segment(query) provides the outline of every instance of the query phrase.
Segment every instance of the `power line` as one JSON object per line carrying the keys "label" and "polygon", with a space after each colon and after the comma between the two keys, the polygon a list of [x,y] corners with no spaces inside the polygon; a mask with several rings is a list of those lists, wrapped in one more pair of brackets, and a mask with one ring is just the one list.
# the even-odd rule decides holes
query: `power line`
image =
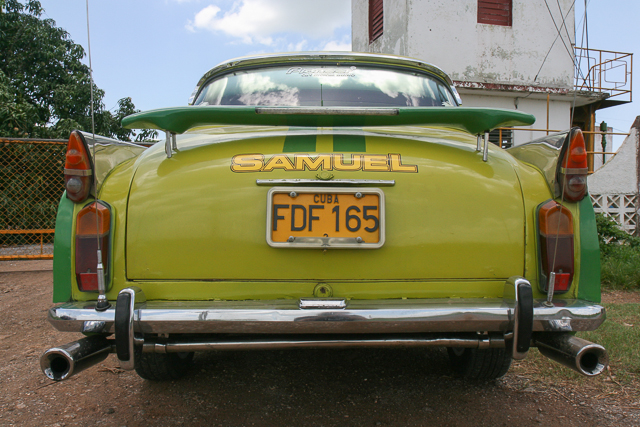
{"label": "power line", "polygon": [[[557,31],[556,37],[552,43],[534,79],[534,83],[536,81],[546,61],[559,36],[563,41],[564,45],[564,40],[561,36],[561,29],[558,29],[554,19],[553,15],[550,10],[548,4],[547,4],[547,8],[550,14],[555,27]],[[565,19],[574,7],[576,0],[573,0],[572,4],[567,13],[563,19],[563,24]],[[570,56],[575,68],[575,57],[567,50]],[[565,45],[565,49],[567,49],[566,44]],[[546,4],[548,0],[545,0]],[[570,36],[569,39],[570,41]]]}

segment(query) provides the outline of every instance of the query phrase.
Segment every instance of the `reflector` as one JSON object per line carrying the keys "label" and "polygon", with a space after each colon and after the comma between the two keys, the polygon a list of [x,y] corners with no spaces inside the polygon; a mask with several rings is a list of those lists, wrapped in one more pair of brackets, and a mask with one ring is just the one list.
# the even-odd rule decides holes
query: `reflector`
{"label": "reflector", "polygon": [[82,202],[88,198],[91,188],[92,165],[87,150],[86,143],[81,133],[77,131],[73,131],[70,136],[67,148],[64,175],[67,198],[75,202]]}
{"label": "reflector", "polygon": [[558,181],[562,186],[563,199],[570,201],[579,201],[583,199],[587,192],[587,178],[588,170],[587,155],[584,138],[581,130],[575,127],[569,135],[570,141],[568,149],[565,151],[558,174]]}

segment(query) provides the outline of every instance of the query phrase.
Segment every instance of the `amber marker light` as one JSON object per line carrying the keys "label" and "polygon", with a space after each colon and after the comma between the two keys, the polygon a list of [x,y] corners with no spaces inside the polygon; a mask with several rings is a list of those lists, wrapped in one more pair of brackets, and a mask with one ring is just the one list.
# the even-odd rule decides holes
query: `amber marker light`
{"label": "amber marker light", "polygon": [[563,293],[569,291],[574,273],[574,236],[572,215],[568,209],[553,200],[549,200],[539,207],[538,213],[539,243],[541,270],[540,284],[542,292],[547,292],[550,272],[556,272],[554,293]]}
{"label": "amber marker light", "polygon": [[[97,267],[98,239],[100,242],[100,247],[102,255],[102,264],[104,265],[105,277],[109,277],[110,230],[111,226],[111,213],[109,207],[102,202],[94,202],[84,207],[78,214],[76,222],[75,269],[76,277],[79,289],[84,292],[98,292],[98,278]],[[110,282],[105,279],[105,283]]]}
{"label": "amber marker light", "polygon": [[70,136],[67,147],[64,176],[67,198],[75,202],[82,202],[88,198],[91,188],[92,168],[90,159],[86,144],[81,133],[77,131],[73,131]]}
{"label": "amber marker light", "polygon": [[587,177],[588,173],[587,154],[583,133],[580,129],[574,128],[570,134],[570,142],[561,163],[562,166],[559,171],[559,181],[562,185],[563,199],[570,201],[579,201],[583,199],[587,191]]}

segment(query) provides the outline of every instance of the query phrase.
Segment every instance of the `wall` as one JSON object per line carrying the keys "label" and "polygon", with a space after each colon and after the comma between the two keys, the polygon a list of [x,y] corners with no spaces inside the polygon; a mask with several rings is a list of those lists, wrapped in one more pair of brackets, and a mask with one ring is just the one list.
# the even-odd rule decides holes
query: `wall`
{"label": "wall", "polygon": [[[485,95],[486,91],[482,93],[474,94],[462,93],[463,106],[468,107],[479,107],[500,108],[512,110],[516,109],[515,103],[517,102],[517,110],[533,114],[536,118],[536,122],[532,126],[528,126],[529,129],[547,129],[547,108],[546,95],[539,94],[543,99],[528,98],[520,97],[516,98],[512,92],[508,94],[513,96],[507,96],[503,93],[501,95]],[[551,100],[549,108],[549,129],[560,130],[565,130],[569,128],[570,118],[570,108],[571,104],[570,100],[565,98],[567,100]],[[547,132],[519,131],[514,131],[514,145],[518,145],[545,136]],[[473,91],[477,93],[481,91]]]}
{"label": "wall", "polygon": [[[477,0],[384,0],[384,34],[377,40],[369,45],[368,32],[368,0],[352,0],[352,50],[388,53],[419,58],[438,66],[450,75],[453,80],[507,84],[516,85],[521,84],[570,89],[573,84],[573,61],[559,37],[545,61],[544,59],[558,34],[544,1],[513,0],[513,27],[507,27],[481,24],[477,24]],[[573,8],[566,18],[567,29],[562,31],[562,37],[571,52],[571,44],[574,34],[574,15]],[[561,26],[562,16],[555,1],[551,1],[550,7],[557,25]],[[559,0],[563,12],[569,10],[573,0]],[[536,75],[544,63],[537,80]]]}
{"label": "wall", "polygon": [[608,161],[598,170],[588,177],[588,186],[596,212],[608,214],[621,224],[625,230],[631,233],[638,233],[637,227],[639,206],[638,200],[639,186],[640,160],[638,153],[640,146],[639,136],[640,132],[640,116],[638,116],[630,129],[630,133],[618,150],[616,155]]}

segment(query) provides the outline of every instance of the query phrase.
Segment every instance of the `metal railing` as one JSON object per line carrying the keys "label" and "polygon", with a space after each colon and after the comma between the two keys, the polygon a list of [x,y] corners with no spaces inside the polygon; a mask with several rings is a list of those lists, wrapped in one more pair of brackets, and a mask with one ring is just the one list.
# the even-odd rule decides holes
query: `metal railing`
{"label": "metal railing", "polygon": [[625,97],[619,101],[632,101],[632,83],[633,53],[627,53],[575,47],[577,62],[581,64],[580,68],[581,72],[576,81],[575,89],[594,92],[609,93],[609,98],[618,97]]}
{"label": "metal railing", "polygon": [[64,179],[63,174],[67,140],[0,138],[0,260],[27,259],[53,259],[53,241],[56,213],[60,198],[64,190]]}
{"label": "metal railing", "polygon": [[[533,129],[527,128],[505,127],[495,129],[499,131],[498,146],[503,149],[502,143],[503,139],[503,131],[525,131],[546,133],[547,136],[551,133],[561,132],[561,130],[551,129]],[[593,165],[592,159],[597,155],[610,155],[611,157],[607,161],[613,158],[618,152],[600,151],[587,151],[588,164]],[[631,133],[608,132],[594,131],[582,131],[583,134],[588,135],[600,135],[601,138],[612,135],[618,135],[627,137]],[[593,170],[589,170],[589,175],[595,172]]]}

